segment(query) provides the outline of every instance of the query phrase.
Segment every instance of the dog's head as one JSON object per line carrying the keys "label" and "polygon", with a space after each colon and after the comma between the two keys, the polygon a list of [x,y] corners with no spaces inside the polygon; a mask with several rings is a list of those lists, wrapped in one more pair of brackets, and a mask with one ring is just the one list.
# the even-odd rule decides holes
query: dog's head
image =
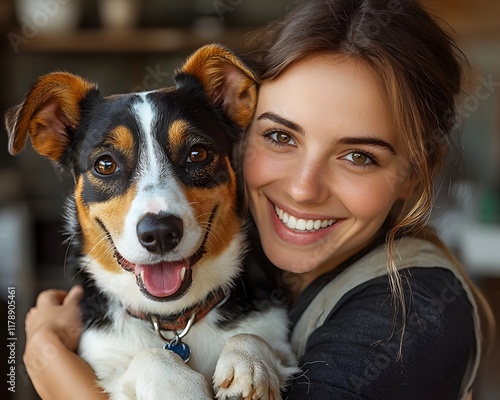
{"label": "dog's head", "polygon": [[15,154],[22,150],[29,136],[35,150],[62,168],[72,171],[76,180],[74,199],[81,236],[85,267],[95,279],[101,289],[117,297],[128,306],[143,312],[162,312],[167,305],[183,305],[195,302],[220,285],[228,284],[239,271],[234,269],[241,251],[241,221],[237,212],[237,186],[231,158],[234,143],[252,119],[256,101],[256,82],[253,74],[234,53],[218,45],[208,45],[195,52],[175,74],[176,87],[147,92],[102,97],[96,85],[74,75],[66,73],[54,73],[43,76],[34,84],[21,105],[9,111],[6,117],[10,153]]}

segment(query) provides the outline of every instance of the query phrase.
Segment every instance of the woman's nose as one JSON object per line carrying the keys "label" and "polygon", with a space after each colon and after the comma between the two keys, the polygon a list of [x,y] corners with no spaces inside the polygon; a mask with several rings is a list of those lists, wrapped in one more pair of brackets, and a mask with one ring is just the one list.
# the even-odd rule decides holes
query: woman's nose
{"label": "woman's nose", "polygon": [[308,161],[306,160],[297,160],[293,167],[289,168],[287,181],[284,188],[288,195],[295,203],[300,204],[316,203],[321,204],[328,198],[329,192],[329,187],[328,183],[329,179],[327,166],[316,159]]}

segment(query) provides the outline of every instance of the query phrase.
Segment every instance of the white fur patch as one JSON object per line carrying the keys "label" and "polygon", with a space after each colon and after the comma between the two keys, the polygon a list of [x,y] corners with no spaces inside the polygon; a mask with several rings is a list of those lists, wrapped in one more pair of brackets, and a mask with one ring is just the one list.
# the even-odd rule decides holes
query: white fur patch
{"label": "white fur patch", "polygon": [[[219,318],[217,309],[211,311],[207,316],[192,327],[189,333],[183,340],[192,349],[192,357],[188,364],[189,370],[185,370],[185,364],[179,359],[171,359],[171,353],[162,357],[162,352],[172,353],[162,348],[164,344],[155,333],[148,322],[131,317],[115,302],[110,310],[114,325],[106,330],[97,330],[91,329],[84,332],[80,344],[80,354],[90,365],[96,373],[103,387],[111,394],[113,399],[132,399],[137,397],[127,397],[126,393],[137,395],[137,380],[151,390],[156,386],[159,391],[164,389],[164,381],[174,385],[172,393],[161,392],[147,399],[211,398],[206,396],[206,388],[211,387],[213,377],[215,387],[219,389],[221,398],[248,391],[252,386],[257,393],[273,393],[279,400],[279,389],[297,370],[294,366],[294,357],[287,342],[286,311],[278,309],[271,309],[261,314],[255,313],[231,329],[222,329],[216,324]],[[228,389],[219,388],[226,379],[233,379],[233,383]],[[165,332],[164,336],[173,338],[172,333]],[[173,393],[183,393],[183,396],[175,397]],[[200,381],[200,376],[205,377],[204,382]],[[146,370],[148,378],[143,378]]]}

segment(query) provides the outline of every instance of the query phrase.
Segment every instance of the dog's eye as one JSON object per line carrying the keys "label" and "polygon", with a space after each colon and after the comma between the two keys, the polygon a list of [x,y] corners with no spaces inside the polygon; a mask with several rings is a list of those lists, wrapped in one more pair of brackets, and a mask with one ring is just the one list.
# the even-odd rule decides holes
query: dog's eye
{"label": "dog's eye", "polygon": [[111,156],[107,155],[101,157],[95,162],[94,167],[97,173],[98,173],[102,175],[110,175],[114,173],[116,171],[117,165],[115,161]]}
{"label": "dog's eye", "polygon": [[209,154],[207,149],[203,146],[199,145],[195,145],[191,147],[187,161],[189,163],[199,163],[207,160]]}

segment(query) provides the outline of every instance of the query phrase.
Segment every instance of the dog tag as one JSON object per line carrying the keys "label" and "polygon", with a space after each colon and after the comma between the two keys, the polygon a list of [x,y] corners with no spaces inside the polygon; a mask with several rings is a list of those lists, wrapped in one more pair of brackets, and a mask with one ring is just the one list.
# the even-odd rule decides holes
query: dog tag
{"label": "dog tag", "polygon": [[179,340],[175,339],[168,343],[163,347],[167,350],[168,350],[172,351],[178,355],[187,363],[189,360],[191,356],[191,351],[188,345],[187,345]]}

